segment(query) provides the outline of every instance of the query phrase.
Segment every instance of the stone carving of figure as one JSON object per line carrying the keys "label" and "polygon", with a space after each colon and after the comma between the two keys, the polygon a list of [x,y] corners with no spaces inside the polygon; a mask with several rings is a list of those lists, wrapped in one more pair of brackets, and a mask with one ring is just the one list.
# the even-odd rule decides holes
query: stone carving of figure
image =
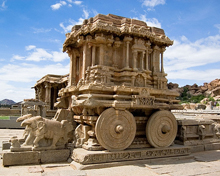
{"label": "stone carving of figure", "polygon": [[24,140],[25,140],[21,147],[29,146],[33,147],[32,150],[51,149],[64,148],[66,143],[68,142],[68,133],[72,131],[73,127],[72,123],[68,122],[67,120],[63,120],[60,122],[55,120],[51,120],[38,116],[31,117],[30,115],[28,116],[21,117],[16,121],[23,121],[20,126],[25,126]]}

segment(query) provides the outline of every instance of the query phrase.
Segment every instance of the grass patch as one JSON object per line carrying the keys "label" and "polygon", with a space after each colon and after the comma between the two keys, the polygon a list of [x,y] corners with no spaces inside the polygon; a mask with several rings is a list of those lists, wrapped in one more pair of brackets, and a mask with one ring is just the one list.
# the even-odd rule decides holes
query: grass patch
{"label": "grass patch", "polygon": [[0,120],[10,120],[10,116],[0,116]]}

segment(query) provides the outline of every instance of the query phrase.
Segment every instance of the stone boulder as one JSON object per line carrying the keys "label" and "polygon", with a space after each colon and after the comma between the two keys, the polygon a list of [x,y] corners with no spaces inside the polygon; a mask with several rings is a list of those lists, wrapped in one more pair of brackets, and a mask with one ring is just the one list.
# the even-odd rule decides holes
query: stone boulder
{"label": "stone boulder", "polygon": [[182,108],[187,110],[188,109],[190,109],[190,104],[188,103],[187,103],[180,104],[184,107]]}
{"label": "stone boulder", "polygon": [[205,104],[201,104],[199,102],[196,106],[197,111],[198,109],[205,110],[206,109],[206,105]]}
{"label": "stone boulder", "polygon": [[170,82],[170,83],[167,84],[169,90],[170,89],[178,89],[179,87],[179,85],[175,83]]}
{"label": "stone boulder", "polygon": [[220,87],[216,87],[216,88],[212,90],[212,97],[214,97],[220,95]]}
{"label": "stone boulder", "polygon": [[220,87],[220,79],[216,79],[212,81],[208,84],[208,89],[211,90],[216,89],[214,88]]}

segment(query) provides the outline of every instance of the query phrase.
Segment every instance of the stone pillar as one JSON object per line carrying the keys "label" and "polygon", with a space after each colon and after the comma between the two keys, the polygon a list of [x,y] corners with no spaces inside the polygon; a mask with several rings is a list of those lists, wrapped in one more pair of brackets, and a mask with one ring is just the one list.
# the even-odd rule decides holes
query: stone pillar
{"label": "stone pillar", "polygon": [[69,79],[68,86],[70,86],[75,85],[76,69],[76,55],[75,51],[70,48],[68,48],[67,52],[70,58],[70,68]]}
{"label": "stone pillar", "polygon": [[161,52],[159,47],[158,46],[154,46],[153,51],[153,56],[152,60],[153,58],[152,62],[153,61],[152,65],[153,67],[153,71],[156,72],[160,72],[160,52]]}
{"label": "stone pillar", "polygon": [[87,62],[87,49],[88,47],[86,43],[83,45],[83,60],[82,73],[82,77],[86,76],[85,75],[85,73]]}
{"label": "stone pillar", "polygon": [[161,53],[161,73],[164,73],[163,60],[163,53],[165,50],[165,48],[162,48]]}
{"label": "stone pillar", "polygon": [[127,44],[126,49],[126,57],[125,68],[129,68],[129,43],[131,42],[127,41],[126,44]]}
{"label": "stone pillar", "polygon": [[50,110],[51,104],[51,87],[50,83],[46,83],[45,87],[46,89],[45,101],[49,107]]}
{"label": "stone pillar", "polygon": [[104,45],[102,44],[100,44],[100,55],[99,60],[100,58],[99,63],[99,65],[103,65],[104,63]]}
{"label": "stone pillar", "polygon": [[[57,89],[58,91],[58,87],[56,85],[54,88],[53,102],[54,103],[56,103],[58,94]],[[53,108],[54,110],[54,106],[53,104]]]}
{"label": "stone pillar", "polygon": [[117,47],[113,46],[113,67],[116,67],[117,69],[118,65],[116,64],[117,52]]}
{"label": "stone pillar", "polygon": [[145,51],[141,52],[140,65],[140,69],[143,70],[144,70],[144,56],[145,52],[143,52]]}
{"label": "stone pillar", "polygon": [[148,70],[149,72],[150,67],[149,69],[149,55],[151,52],[150,45],[151,47],[151,42],[149,40],[145,43],[146,49],[146,59],[145,57],[146,61],[145,59],[146,63],[145,67],[147,68],[145,68],[147,72]]}
{"label": "stone pillar", "polygon": [[129,50],[130,52],[129,48],[130,50],[129,45],[131,40],[132,42],[132,38],[130,37],[125,37],[124,40],[126,43],[126,57],[125,64],[125,68],[129,68]]}
{"label": "stone pillar", "polygon": [[73,54],[71,59],[70,66],[70,76],[69,74],[70,79],[69,77],[70,81],[69,80],[70,84],[69,82],[70,86],[75,85],[75,79],[76,73],[75,75],[76,71],[76,58],[75,54]]}
{"label": "stone pillar", "polygon": [[149,56],[148,51],[148,47],[146,51],[145,63],[146,65],[145,66],[145,70],[149,71],[147,70],[149,70],[148,61],[149,63],[148,58],[148,54]]}
{"label": "stone pillar", "polygon": [[94,44],[92,47],[92,66],[95,66],[96,56],[96,46]]}
{"label": "stone pillar", "polygon": [[137,70],[137,58],[138,54],[137,51],[133,51],[133,69],[136,70]]}
{"label": "stone pillar", "polygon": [[131,79],[131,85],[134,86],[135,82],[135,76],[132,76]]}

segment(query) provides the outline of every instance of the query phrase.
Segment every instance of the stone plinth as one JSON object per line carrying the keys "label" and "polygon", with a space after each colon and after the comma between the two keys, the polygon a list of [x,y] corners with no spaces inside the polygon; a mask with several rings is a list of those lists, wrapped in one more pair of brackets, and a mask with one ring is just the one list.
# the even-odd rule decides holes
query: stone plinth
{"label": "stone plinth", "polygon": [[33,151],[15,152],[5,151],[3,154],[3,164],[4,166],[19,165],[34,164],[49,163],[62,162],[67,161],[70,155],[70,150],[68,149],[64,149],[62,150],[56,150],[38,151]]}
{"label": "stone plinth", "polygon": [[72,159],[76,162],[85,165],[90,164],[107,163],[112,162],[127,161],[138,160],[156,158],[170,157],[188,155],[190,154],[190,147],[185,147],[176,145],[168,148],[154,148],[136,149],[120,151],[108,152],[110,151],[88,151],[81,148],[75,149],[74,150],[72,155]]}
{"label": "stone plinth", "polygon": [[178,126],[178,132],[175,143],[182,144],[186,146],[195,146],[209,144],[220,143],[220,141],[218,137],[216,135],[216,128],[217,128],[214,122],[215,121],[199,118],[193,118],[189,119],[181,118],[177,118]]}

